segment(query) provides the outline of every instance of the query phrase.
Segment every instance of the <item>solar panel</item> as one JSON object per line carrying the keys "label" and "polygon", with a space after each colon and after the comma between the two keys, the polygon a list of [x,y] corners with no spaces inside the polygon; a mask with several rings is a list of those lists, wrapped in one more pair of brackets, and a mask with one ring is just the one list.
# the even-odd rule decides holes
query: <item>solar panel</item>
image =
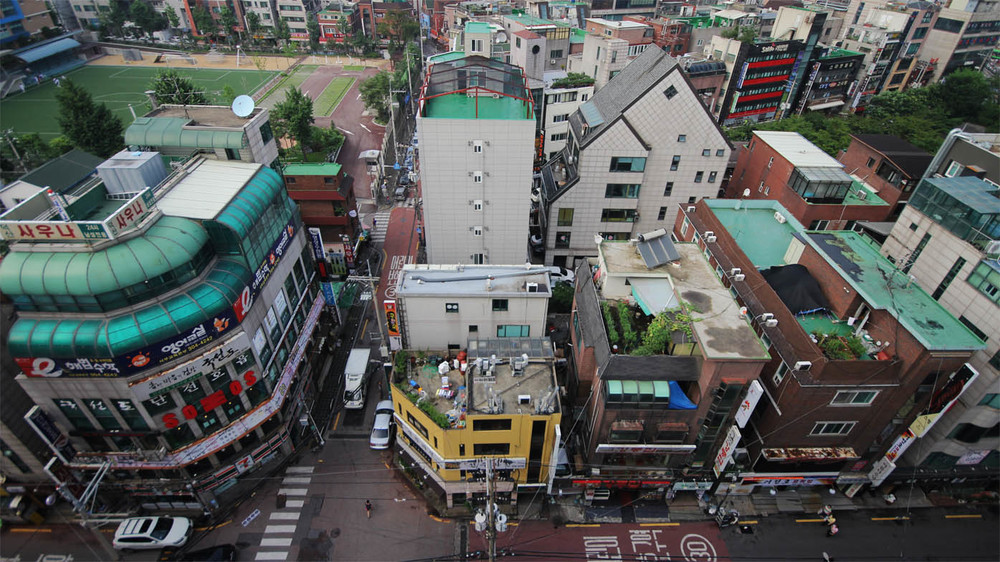
{"label": "solar panel", "polygon": [[668,236],[661,235],[652,239],[647,239],[638,243],[637,247],[642,258],[647,268],[651,269],[672,261],[677,261],[681,256]]}

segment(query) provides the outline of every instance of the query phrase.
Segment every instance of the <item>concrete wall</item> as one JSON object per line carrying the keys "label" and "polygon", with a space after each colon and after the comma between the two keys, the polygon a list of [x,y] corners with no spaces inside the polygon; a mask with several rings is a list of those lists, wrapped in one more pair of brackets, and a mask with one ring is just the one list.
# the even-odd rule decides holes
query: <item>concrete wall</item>
{"label": "concrete wall", "polygon": [[[535,293],[464,296],[409,296],[401,290],[396,298],[401,310],[407,348],[418,350],[448,349],[449,344],[465,348],[469,338],[496,338],[498,325],[529,325],[530,337],[543,337],[545,331],[549,292]],[[493,299],[507,299],[508,311],[493,311]],[[446,303],[458,304],[458,312],[446,312]],[[470,332],[470,326],[477,326],[477,332]]]}

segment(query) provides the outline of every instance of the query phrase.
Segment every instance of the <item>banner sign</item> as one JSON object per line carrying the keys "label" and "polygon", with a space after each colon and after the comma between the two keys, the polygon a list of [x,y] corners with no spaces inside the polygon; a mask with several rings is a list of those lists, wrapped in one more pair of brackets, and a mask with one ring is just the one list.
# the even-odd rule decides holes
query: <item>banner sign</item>
{"label": "banner sign", "polygon": [[730,461],[735,451],[736,446],[739,442],[741,437],[739,430],[736,426],[731,426],[725,440],[719,450],[715,458],[715,462],[713,467],[713,471],[716,477],[720,476]]}
{"label": "banner sign", "polygon": [[21,240],[82,241],[100,239],[110,239],[101,222],[29,221],[1,221],[0,226],[0,237],[9,240]]}
{"label": "banner sign", "polygon": [[390,337],[400,336],[399,326],[395,301],[386,300],[384,303],[384,308],[388,333]]}
{"label": "banner sign", "polygon": [[74,459],[76,452],[67,435],[63,433],[39,406],[35,405],[24,415],[24,419],[58,457],[62,462],[67,463]]}
{"label": "banner sign", "polygon": [[923,437],[937,422],[941,414],[948,410],[965,390],[974,382],[980,373],[966,363],[950,376],[943,386],[934,393],[925,411],[914,420],[909,429],[916,437]]}
{"label": "banner sign", "polygon": [[167,392],[172,389],[186,384],[191,381],[206,375],[214,371],[227,361],[241,353],[249,350],[249,339],[244,331],[226,342],[208,351],[196,358],[168,371],[131,383],[131,391],[136,398],[142,401]]}
{"label": "banner sign", "polygon": [[884,457],[876,462],[873,468],[869,473],[869,479],[871,480],[872,486],[880,486],[896,467],[896,466],[892,461],[885,457]]}
{"label": "banner sign", "polygon": [[757,380],[753,380],[748,388],[746,396],[740,406],[735,416],[735,420],[739,428],[744,428],[755,408],[759,400],[763,393],[763,389],[761,385]]}
{"label": "banner sign", "polygon": [[692,452],[696,449],[696,445],[626,445],[598,444],[596,448],[596,453],[615,454],[658,454],[681,453],[688,453]]}
{"label": "banner sign", "polygon": [[233,306],[237,321],[241,322],[251,308],[258,293],[267,281],[288,248],[295,234],[295,217],[289,220],[278,239],[273,244],[267,255],[254,273],[250,284],[245,286],[238,300]]}
{"label": "banner sign", "polygon": [[131,199],[117,211],[108,218],[103,221],[104,229],[109,233],[112,238],[117,237],[121,232],[142,222],[143,219],[150,214],[155,207],[155,199],[151,189],[147,188]]}
{"label": "banner sign", "polygon": [[488,460],[492,460],[493,470],[503,470],[522,469],[526,468],[526,458],[496,457],[493,458],[480,458],[468,460],[462,460],[458,463],[460,470],[484,470],[487,468]]}
{"label": "banner sign", "polygon": [[226,309],[209,321],[201,323],[183,333],[142,348],[138,351],[112,358],[90,358],[56,359],[46,357],[14,358],[26,375],[34,377],[110,377],[129,376],[165,364],[197,349],[216,341],[238,325],[232,310]]}

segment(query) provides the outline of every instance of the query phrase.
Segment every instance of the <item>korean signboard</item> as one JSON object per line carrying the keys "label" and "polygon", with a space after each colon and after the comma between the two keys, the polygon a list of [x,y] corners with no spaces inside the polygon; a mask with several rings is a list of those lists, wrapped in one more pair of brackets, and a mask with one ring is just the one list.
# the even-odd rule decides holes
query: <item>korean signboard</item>
{"label": "korean signboard", "polygon": [[753,380],[748,388],[746,396],[740,406],[735,416],[735,420],[739,428],[744,428],[755,408],[759,400],[763,393],[763,389],[761,385],[757,380]]}
{"label": "korean signboard", "polygon": [[9,240],[60,241],[84,241],[110,238],[101,222],[30,221],[1,221],[0,226],[0,237]]}
{"label": "korean signboard", "polygon": [[14,358],[26,375],[36,377],[110,377],[129,376],[170,362],[188,353],[216,341],[238,325],[232,310],[226,309],[210,321],[200,323],[182,333],[131,353],[111,358],[89,358],[57,359],[44,357]]}
{"label": "korean signboard", "polygon": [[244,287],[240,297],[233,306],[237,321],[241,322],[253,305],[255,297],[270,277],[278,263],[288,249],[295,234],[295,219],[291,218],[286,225],[281,234],[272,246],[270,250],[256,270],[250,283]]}
{"label": "korean signboard", "polygon": [[696,449],[696,445],[628,445],[598,444],[596,448],[596,453],[615,454],[659,454],[682,453],[688,453],[692,452]]}
{"label": "korean signboard", "polygon": [[155,205],[155,199],[151,189],[148,188],[134,197],[103,222],[103,226],[112,238],[116,237],[122,232],[142,222],[143,219],[150,214]]}
{"label": "korean signboard", "polygon": [[69,440],[67,435],[61,431],[41,408],[36,405],[31,408],[24,416],[25,420],[57,456],[62,461],[65,463],[72,461],[76,454],[75,450]]}
{"label": "korean signboard", "polygon": [[978,377],[979,373],[966,363],[950,376],[946,382],[934,393],[928,406],[924,412],[914,420],[909,429],[918,437],[923,437],[936,423],[941,414],[948,410],[965,390]]}
{"label": "korean signboard", "polygon": [[739,430],[736,426],[731,426],[725,440],[719,450],[715,458],[713,469],[714,474],[717,476],[721,475],[730,461],[735,451],[736,446],[739,442],[741,437]]}
{"label": "korean signboard", "polygon": [[226,342],[212,349],[196,358],[182,365],[170,370],[131,384],[131,391],[138,400],[146,400],[208,374],[214,371],[226,362],[249,349],[249,342],[246,333],[241,333]]}
{"label": "korean signboard", "polygon": [[384,301],[384,308],[388,333],[389,337],[396,337],[400,336],[399,326],[395,301]]}
{"label": "korean signboard", "polygon": [[311,245],[315,259],[321,261],[325,259],[325,250],[323,245],[323,241],[320,229],[312,227],[308,229]]}

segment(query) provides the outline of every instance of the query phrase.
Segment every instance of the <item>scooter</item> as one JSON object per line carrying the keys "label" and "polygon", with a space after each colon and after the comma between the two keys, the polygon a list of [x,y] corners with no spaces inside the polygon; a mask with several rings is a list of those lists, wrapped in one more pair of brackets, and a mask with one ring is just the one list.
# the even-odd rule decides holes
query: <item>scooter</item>
{"label": "scooter", "polygon": [[736,509],[732,509],[729,511],[719,510],[715,517],[717,523],[720,529],[730,526],[735,525],[739,522],[739,513]]}

